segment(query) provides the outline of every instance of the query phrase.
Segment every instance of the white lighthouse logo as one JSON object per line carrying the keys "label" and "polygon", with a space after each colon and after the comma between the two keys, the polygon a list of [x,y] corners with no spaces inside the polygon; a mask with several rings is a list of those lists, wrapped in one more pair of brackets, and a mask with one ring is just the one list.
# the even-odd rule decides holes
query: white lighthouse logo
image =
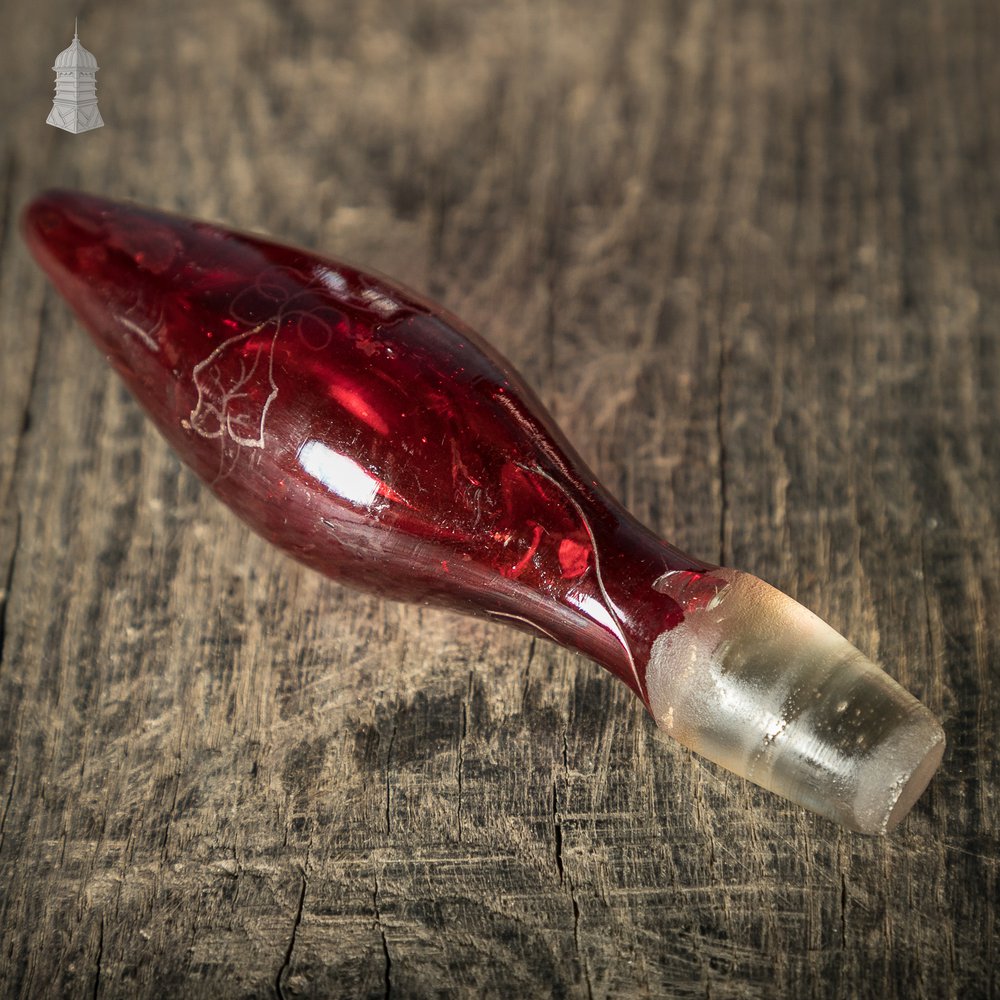
{"label": "white lighthouse logo", "polygon": [[102,127],[104,123],[97,104],[96,87],[96,73],[99,68],[95,56],[80,43],[75,25],[73,42],[56,57],[53,69],[56,74],[54,102],[46,123],[73,133],[78,133]]}

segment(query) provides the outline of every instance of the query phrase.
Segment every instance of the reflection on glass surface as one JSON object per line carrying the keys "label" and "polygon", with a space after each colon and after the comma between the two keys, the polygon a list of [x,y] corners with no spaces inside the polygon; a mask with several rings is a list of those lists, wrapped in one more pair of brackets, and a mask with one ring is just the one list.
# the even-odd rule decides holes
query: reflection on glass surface
{"label": "reflection on glass surface", "polygon": [[302,467],[307,473],[343,499],[367,509],[373,505],[379,493],[380,481],[359,465],[356,461],[345,455],[339,454],[320,441],[310,440],[299,450],[299,460]]}

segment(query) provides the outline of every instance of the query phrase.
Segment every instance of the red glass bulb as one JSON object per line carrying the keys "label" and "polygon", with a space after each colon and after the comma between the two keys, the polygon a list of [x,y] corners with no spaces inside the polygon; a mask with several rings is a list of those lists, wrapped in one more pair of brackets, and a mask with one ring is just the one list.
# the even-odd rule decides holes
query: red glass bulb
{"label": "red glass bulb", "polygon": [[[599,485],[528,387],[492,348],[449,313],[397,284],[338,261],[220,227],[78,193],[51,192],[37,198],[24,213],[23,230],[33,253],[171,445],[220,498],[258,532],[299,560],[336,579],[384,595],[492,617],[547,636],[598,661],[634,689],[666,729],[713,758],[846,823],[863,826],[781,784],[766,744],[749,752],[749,763],[733,758],[731,721],[708,721],[683,684],[692,660],[705,677],[734,675],[736,661],[721,647],[741,635],[774,632],[774,610],[759,630],[746,624],[768,601],[739,575],[685,555],[643,527]],[[739,669],[743,702],[775,671],[755,661]],[[729,608],[727,633],[707,653],[695,651]],[[779,681],[778,719],[789,715],[790,683]],[[886,705],[901,694],[927,712],[883,674]],[[815,654],[794,669],[813,676]],[[651,692],[646,669],[659,678]],[[803,631],[797,619],[781,629]]]}

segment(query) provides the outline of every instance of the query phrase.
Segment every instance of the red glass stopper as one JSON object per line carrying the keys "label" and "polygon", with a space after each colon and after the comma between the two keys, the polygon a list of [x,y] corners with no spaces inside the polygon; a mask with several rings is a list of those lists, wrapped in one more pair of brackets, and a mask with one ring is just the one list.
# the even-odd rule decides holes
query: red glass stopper
{"label": "red glass stopper", "polygon": [[[854,664],[858,653],[818,619],[789,617],[791,601],[755,579],[689,557],[644,528],[600,486],[525,383],[491,347],[446,311],[395,283],[336,260],[208,224],[74,192],[49,192],[32,201],[24,214],[24,235],[39,262],[179,456],[251,527],[296,558],[333,578],[381,594],[495,618],[547,636],[596,660],[629,685],[650,708],[658,724],[708,756],[851,826],[890,825],[899,803],[919,794],[940,758],[940,726],[930,732],[927,711],[875,667]],[[847,806],[800,789],[802,767],[822,768],[801,745],[805,738],[836,742],[839,771],[856,769],[858,746],[870,757],[888,753],[875,729],[905,729],[911,716],[922,724],[895,771],[911,791],[875,805],[878,818],[857,817],[859,790]],[[830,721],[793,694],[805,677],[825,701],[856,698],[825,676],[840,676],[847,662],[863,674],[879,725],[845,722],[830,736]],[[775,614],[789,641],[773,642]],[[747,720],[752,701],[764,716]]]}

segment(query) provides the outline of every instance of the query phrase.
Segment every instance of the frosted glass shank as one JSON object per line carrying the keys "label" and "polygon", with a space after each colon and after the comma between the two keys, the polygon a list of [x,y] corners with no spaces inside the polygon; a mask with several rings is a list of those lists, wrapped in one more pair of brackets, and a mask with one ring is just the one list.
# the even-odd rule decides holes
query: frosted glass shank
{"label": "frosted glass shank", "polygon": [[682,624],[660,635],[653,644],[646,675],[649,704],[657,725],[690,749],[768,789],[859,832],[878,834],[892,830],[912,807],[940,763],[945,743],[943,730],[930,711],[827,624],[794,600],[750,574],[721,568],[712,574],[728,583],[709,604],[688,611]]}

